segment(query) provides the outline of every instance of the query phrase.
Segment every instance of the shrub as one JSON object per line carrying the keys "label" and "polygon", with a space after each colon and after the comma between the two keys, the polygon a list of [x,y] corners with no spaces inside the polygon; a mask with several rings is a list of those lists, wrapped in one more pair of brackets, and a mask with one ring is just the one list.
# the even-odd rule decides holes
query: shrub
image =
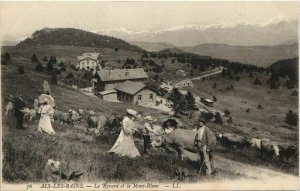
{"label": "shrub", "polygon": [[258,105],[257,109],[263,109],[262,105]]}
{"label": "shrub", "polygon": [[224,110],[225,116],[229,116],[231,112],[228,110],[226,109]]}
{"label": "shrub", "polygon": [[200,118],[201,118],[208,122],[209,121],[212,119],[213,119],[214,116],[213,113],[209,112],[201,112]]}
{"label": "shrub", "polygon": [[298,91],[296,90],[294,90],[291,95],[292,96],[298,96]]}
{"label": "shrub", "polygon": [[214,95],[213,97],[213,101],[216,102],[217,102],[217,99]]}
{"label": "shrub", "polygon": [[260,80],[259,80],[257,76],[254,82],[254,85],[258,85],[261,86],[262,84]]}
{"label": "shrub", "polygon": [[217,111],[215,115],[214,118],[215,116],[215,121],[214,122],[218,124],[223,124],[223,121],[220,113],[218,112]]}
{"label": "shrub", "polygon": [[246,111],[248,114],[250,112],[250,108],[247,108]]}
{"label": "shrub", "polygon": [[298,122],[298,115],[291,110],[288,110],[290,111],[286,114],[285,121],[286,123],[290,125],[290,127],[292,126],[296,126]]}
{"label": "shrub", "polygon": [[18,73],[20,74],[24,74],[25,73],[24,68],[25,67],[22,66],[18,67]]}
{"label": "shrub", "polygon": [[43,72],[44,70],[44,68],[42,64],[40,63],[38,63],[35,68],[36,71]]}

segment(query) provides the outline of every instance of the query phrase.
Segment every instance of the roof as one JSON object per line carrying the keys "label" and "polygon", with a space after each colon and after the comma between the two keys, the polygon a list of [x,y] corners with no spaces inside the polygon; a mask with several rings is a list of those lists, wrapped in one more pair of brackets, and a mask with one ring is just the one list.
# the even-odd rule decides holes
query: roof
{"label": "roof", "polygon": [[123,69],[107,70],[97,71],[97,73],[99,77],[102,81],[115,81],[121,80],[140,79],[144,79],[148,78],[148,76],[145,72],[143,68],[136,68],[134,69]]}
{"label": "roof", "polygon": [[77,60],[82,60],[88,58],[95,60],[98,60],[98,58],[100,55],[100,53],[99,53],[93,52],[95,53],[83,53],[83,55],[81,56],[76,57],[79,59]]}
{"label": "roof", "polygon": [[141,82],[134,82],[130,81],[126,81],[122,83],[115,87],[116,90],[120,91],[133,95],[140,91],[141,90],[147,86]]}
{"label": "roof", "polygon": [[117,91],[113,89],[112,90],[108,90],[100,92],[99,93],[99,94],[104,95],[110,94],[113,93],[117,93]]}

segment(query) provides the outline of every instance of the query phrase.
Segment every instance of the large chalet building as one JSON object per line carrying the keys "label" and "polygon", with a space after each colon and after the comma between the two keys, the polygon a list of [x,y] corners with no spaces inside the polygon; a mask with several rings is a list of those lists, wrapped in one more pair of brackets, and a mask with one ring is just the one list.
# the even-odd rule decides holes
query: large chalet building
{"label": "large chalet building", "polygon": [[83,53],[83,55],[77,57],[78,63],[77,67],[80,69],[83,69],[88,70],[93,69],[95,71],[100,70],[102,69],[100,64],[102,57],[103,56],[99,53],[93,52],[95,53]]}
{"label": "large chalet building", "polygon": [[135,82],[144,82],[148,77],[148,76],[145,71],[141,68],[137,68],[133,69],[123,69],[105,70],[97,71],[94,76],[94,87],[97,93],[98,92],[114,89],[115,87],[124,82],[128,80]]}
{"label": "large chalet building", "polygon": [[94,78],[93,78],[95,94],[99,96],[104,100],[109,101],[120,101],[125,103],[134,104],[138,104],[142,102],[151,102],[156,101],[157,92],[143,83],[148,77],[146,73],[143,68],[136,68],[134,69],[126,69],[104,70],[98,71],[94,74]]}

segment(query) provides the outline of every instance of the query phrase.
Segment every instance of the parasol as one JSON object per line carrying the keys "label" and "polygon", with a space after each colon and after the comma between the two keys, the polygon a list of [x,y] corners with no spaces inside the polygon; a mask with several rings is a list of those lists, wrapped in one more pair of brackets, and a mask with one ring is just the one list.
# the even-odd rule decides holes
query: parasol
{"label": "parasol", "polygon": [[37,98],[39,99],[39,103],[42,103],[44,99],[46,99],[50,102],[48,103],[51,107],[55,107],[54,98],[51,96],[46,94],[42,94]]}

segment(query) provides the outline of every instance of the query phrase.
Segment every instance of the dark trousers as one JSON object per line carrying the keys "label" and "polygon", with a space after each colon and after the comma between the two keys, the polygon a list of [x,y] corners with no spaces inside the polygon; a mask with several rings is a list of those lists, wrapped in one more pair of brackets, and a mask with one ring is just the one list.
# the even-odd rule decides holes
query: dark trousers
{"label": "dark trousers", "polygon": [[24,128],[23,125],[23,120],[24,116],[23,113],[19,113],[15,115],[15,116],[17,120],[17,128]]}
{"label": "dark trousers", "polygon": [[143,135],[144,143],[144,153],[147,153],[147,149],[150,149],[151,147],[150,136],[146,135]]}

